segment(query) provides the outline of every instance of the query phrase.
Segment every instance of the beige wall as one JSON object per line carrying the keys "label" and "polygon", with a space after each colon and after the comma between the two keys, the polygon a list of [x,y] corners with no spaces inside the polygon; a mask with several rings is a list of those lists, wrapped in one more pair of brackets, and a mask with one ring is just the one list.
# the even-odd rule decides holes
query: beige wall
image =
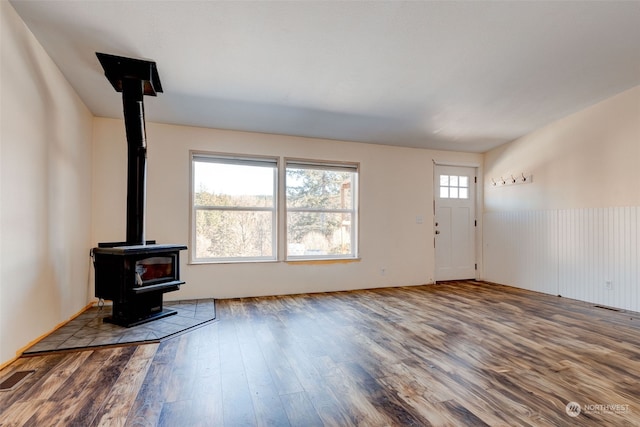
{"label": "beige wall", "polygon": [[92,116],[8,2],[3,0],[0,4],[1,58],[0,91],[1,95],[0,156],[0,364],[14,358],[17,351],[81,310],[88,302],[90,223],[91,138]]}
{"label": "beige wall", "polygon": [[[485,156],[485,211],[562,209],[571,208],[625,206],[640,206],[640,188],[638,174],[638,162],[640,158],[640,90],[639,86],[597,104],[587,109],[562,119],[511,143],[490,151]],[[491,186],[491,179],[521,174],[533,174],[533,184],[498,187]]]}
{"label": "beige wall", "polygon": [[[640,87],[636,87],[560,120],[514,142],[488,152],[485,156],[485,199],[483,253],[484,268],[483,278],[490,281],[634,311],[640,311],[640,182],[637,165],[640,159]],[[521,174],[533,174],[533,182],[529,184],[493,187],[490,180]]]}
{"label": "beige wall", "polygon": [[[188,282],[179,292],[167,294],[166,299],[210,297],[231,297],[339,290],[387,286],[416,285],[433,282],[433,160],[481,164],[482,155],[444,152],[357,143],[147,123],[148,156],[147,237],[163,243],[189,243],[189,150],[197,150],[217,152],[359,162],[361,167],[360,186],[360,249],[361,261],[341,264],[301,265],[282,262],[237,264],[186,265],[187,255],[183,256],[182,276]],[[126,146],[123,121],[97,118],[94,122],[93,242],[124,240],[125,236],[126,175]],[[424,223],[416,224],[416,216],[424,216]],[[380,268],[385,268],[385,276],[381,275]]]}

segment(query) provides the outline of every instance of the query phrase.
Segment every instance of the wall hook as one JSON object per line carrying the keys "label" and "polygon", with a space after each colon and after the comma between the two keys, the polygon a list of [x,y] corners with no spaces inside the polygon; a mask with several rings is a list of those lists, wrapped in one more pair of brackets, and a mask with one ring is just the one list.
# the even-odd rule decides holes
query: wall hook
{"label": "wall hook", "polygon": [[522,182],[526,182],[527,180],[527,178],[524,174],[524,173],[521,174],[522,178]]}

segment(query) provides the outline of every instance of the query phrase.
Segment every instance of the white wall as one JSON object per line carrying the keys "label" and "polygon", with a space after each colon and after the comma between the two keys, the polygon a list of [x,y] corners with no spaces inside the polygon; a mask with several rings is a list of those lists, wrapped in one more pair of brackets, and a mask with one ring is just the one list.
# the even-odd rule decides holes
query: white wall
{"label": "white wall", "polygon": [[88,301],[89,276],[90,222],[91,139],[92,117],[60,72],[7,1],[1,1],[0,6],[1,56],[0,197],[0,364],[12,359],[18,351],[85,307]]}
{"label": "white wall", "polygon": [[[491,281],[625,309],[640,311],[640,184],[638,169],[640,158],[640,87],[636,87],[560,120],[514,142],[488,152],[485,156],[484,279]],[[492,179],[533,174],[532,184],[493,187]]]}
{"label": "white wall", "polygon": [[[284,262],[200,265],[186,265],[187,255],[183,252],[181,273],[187,284],[178,292],[166,294],[165,299],[213,297],[217,298],[341,290],[387,286],[418,285],[433,282],[433,160],[481,164],[482,155],[444,152],[348,142],[147,123],[148,155],[147,238],[163,243],[189,243],[189,150],[360,162],[361,167],[360,182],[360,262],[309,265]],[[118,241],[125,239],[126,172],[126,146],[123,121],[119,120],[96,118],[94,122],[93,242]],[[418,225],[415,218],[420,215],[426,220]],[[146,108],[153,108],[154,99],[149,99]],[[384,276],[379,273],[381,268],[387,269]]]}

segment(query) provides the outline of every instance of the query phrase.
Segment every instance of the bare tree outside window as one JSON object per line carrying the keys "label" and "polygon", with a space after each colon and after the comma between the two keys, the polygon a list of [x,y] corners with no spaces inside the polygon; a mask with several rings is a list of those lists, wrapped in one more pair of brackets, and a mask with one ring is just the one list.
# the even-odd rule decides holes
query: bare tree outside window
{"label": "bare tree outside window", "polygon": [[263,162],[209,158],[194,158],[194,221],[195,227],[194,260],[246,260],[275,259],[275,233],[276,203],[275,190],[276,162]]}

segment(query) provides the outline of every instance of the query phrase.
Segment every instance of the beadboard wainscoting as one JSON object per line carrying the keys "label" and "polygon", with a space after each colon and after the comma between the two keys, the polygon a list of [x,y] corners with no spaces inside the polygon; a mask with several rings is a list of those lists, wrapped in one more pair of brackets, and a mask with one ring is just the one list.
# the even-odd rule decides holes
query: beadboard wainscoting
{"label": "beadboard wainscoting", "polygon": [[554,295],[558,294],[558,217],[557,212],[547,211],[516,211],[512,212],[498,212],[484,213],[484,270],[485,280],[493,282]]}
{"label": "beadboard wainscoting", "polygon": [[538,211],[489,212],[484,214],[484,278],[488,281],[589,302],[600,305],[634,311],[640,311],[640,207],[612,207]]}

